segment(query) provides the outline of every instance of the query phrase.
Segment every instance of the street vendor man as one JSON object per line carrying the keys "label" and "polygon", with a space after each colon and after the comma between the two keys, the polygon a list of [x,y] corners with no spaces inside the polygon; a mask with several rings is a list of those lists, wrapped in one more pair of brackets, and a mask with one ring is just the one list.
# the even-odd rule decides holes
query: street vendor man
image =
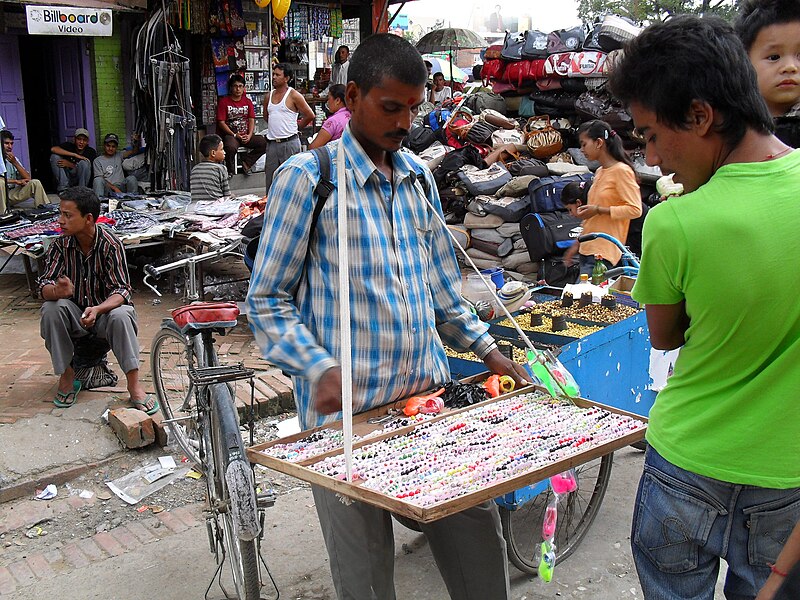
{"label": "street vendor man", "polygon": [[90,188],[72,186],[61,193],[59,221],[63,234],[50,244],[45,257],[45,268],[39,280],[39,292],[43,300],[40,330],[59,381],[54,403],[58,408],[67,408],[73,405],[81,388],[81,381],[74,380],[73,357],[75,339],[91,335],[107,341],[127,379],[127,387],[132,405],[152,416],[160,407],[152,394],[146,394],[139,380],[139,353],[137,316],[132,303],[131,288],[124,247],[119,239],[105,226],[96,222],[100,212],[100,200]]}
{"label": "street vendor man", "polygon": [[[416,156],[400,149],[422,100],[427,72],[418,50],[400,37],[382,33],[365,39],[351,57],[345,103],[353,115],[341,139],[324,146],[331,158],[331,180],[337,188],[336,163],[344,152],[348,206],[353,391],[354,414],[440,386],[450,379],[443,342],[456,349],[473,351],[492,372],[510,375],[521,385],[526,377],[524,369],[501,355],[489,333],[460,297],[460,275],[449,237],[424,198],[443,214],[431,173]],[[312,229],[316,186],[321,177],[319,164],[311,152],[292,156],[275,174],[246,305],[251,326],[265,359],[292,375],[301,426],[306,429],[341,419],[342,387],[339,307],[337,221],[338,190],[332,192]],[[394,599],[394,547],[391,513],[358,501],[345,505],[332,492],[312,485],[315,503],[330,561],[333,583],[339,600]],[[452,599],[501,600],[510,597],[505,545],[495,503],[489,502],[431,523],[420,523]]]}
{"label": "street vendor man", "polygon": [[679,16],[652,26],[626,45],[625,55],[610,77],[611,92],[629,106],[636,128],[646,143],[646,163],[672,174],[686,192],[651,209],[644,225],[641,268],[631,295],[645,306],[653,348],[667,350],[681,347],[671,378],[657,397],[649,416],[648,448],[635,504],[631,539],[633,555],[645,600],[713,599],[721,560],[727,562],[724,590],[727,600],[773,597],[759,592],[768,580],[782,576],[776,559],[800,517],[800,317],[796,283],[800,265],[800,154],[773,135],[774,122],[759,90],[756,75],[743,45],[729,24],[716,17]]}

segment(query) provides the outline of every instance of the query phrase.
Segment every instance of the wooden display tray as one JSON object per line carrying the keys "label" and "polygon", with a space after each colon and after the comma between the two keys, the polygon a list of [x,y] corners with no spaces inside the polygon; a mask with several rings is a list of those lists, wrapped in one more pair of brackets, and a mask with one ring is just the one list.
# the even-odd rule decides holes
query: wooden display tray
{"label": "wooden display tray", "polygon": [[[361,486],[361,482],[352,483],[335,479],[307,468],[329,456],[341,454],[344,450],[340,448],[297,462],[291,462],[266,455],[262,451],[276,444],[283,444],[299,440],[321,429],[341,429],[341,422],[337,422],[248,448],[247,454],[250,461],[344,495],[420,522],[431,522],[475,506],[483,502],[535,483],[644,439],[646,427],[547,466],[527,472],[492,486],[426,507],[421,507]],[[368,422],[371,418],[386,415],[388,409],[403,407],[405,400],[383,406],[355,415],[353,419],[353,434],[363,436],[382,428],[382,424],[373,424]],[[546,389],[536,386],[530,386],[466,408],[446,411],[432,419],[422,422],[429,423],[518,395],[538,391],[547,393]],[[416,425],[394,429],[367,439],[353,442],[354,449],[412,431]],[[609,406],[578,398],[573,400],[576,405],[582,407],[597,407],[647,423],[646,418]]]}

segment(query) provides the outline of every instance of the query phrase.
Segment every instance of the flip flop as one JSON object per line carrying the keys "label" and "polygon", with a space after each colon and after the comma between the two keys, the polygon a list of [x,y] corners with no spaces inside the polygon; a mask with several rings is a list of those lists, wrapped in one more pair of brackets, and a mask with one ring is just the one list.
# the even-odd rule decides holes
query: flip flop
{"label": "flip flop", "polygon": [[77,394],[82,390],[82,383],[78,380],[73,380],[73,389],[69,392],[64,392],[58,391],[53,402],[54,405],[59,408],[69,408],[76,402]]}
{"label": "flip flop", "polygon": [[154,399],[154,406],[150,409],[145,408],[147,404],[153,396],[152,394],[147,394],[145,399],[139,401],[131,399],[131,402],[135,408],[144,412],[148,415],[151,416],[160,410],[160,405],[157,399]]}

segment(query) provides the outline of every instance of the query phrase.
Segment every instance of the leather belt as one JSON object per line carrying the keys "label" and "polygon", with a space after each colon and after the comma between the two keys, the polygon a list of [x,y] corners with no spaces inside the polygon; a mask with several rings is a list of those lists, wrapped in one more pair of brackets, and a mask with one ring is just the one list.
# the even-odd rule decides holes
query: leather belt
{"label": "leather belt", "polygon": [[285,138],[271,139],[267,140],[271,142],[283,143],[291,140],[298,137],[298,134],[294,134],[290,136]]}

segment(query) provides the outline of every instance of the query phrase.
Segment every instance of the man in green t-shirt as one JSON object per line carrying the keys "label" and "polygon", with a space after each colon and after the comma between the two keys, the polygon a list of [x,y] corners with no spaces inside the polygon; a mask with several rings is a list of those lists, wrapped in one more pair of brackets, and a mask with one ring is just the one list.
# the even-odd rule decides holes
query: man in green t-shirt
{"label": "man in green t-shirt", "polygon": [[800,516],[800,303],[797,298],[800,257],[800,155],[771,134],[774,127],[745,50],[730,26],[720,19],[680,16],[648,28],[627,46],[623,60],[611,75],[612,92],[629,106],[636,125],[646,142],[647,161],[683,184],[686,194],[651,209],[644,227],[642,264],[632,296],[645,305],[652,344],[656,349],[682,348],[673,374],[650,412],[649,446],[636,501],[631,539],[634,557],[645,600],[712,600],[721,558],[728,563],[725,587],[726,599],[754,599],[771,573],[771,566]]}

